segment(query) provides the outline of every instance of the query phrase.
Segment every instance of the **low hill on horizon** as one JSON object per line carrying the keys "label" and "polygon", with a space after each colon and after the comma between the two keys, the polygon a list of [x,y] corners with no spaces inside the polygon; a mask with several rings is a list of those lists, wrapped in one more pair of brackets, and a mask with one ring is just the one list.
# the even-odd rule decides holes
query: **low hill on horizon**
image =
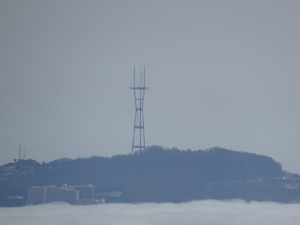
{"label": "low hill on horizon", "polygon": [[88,158],[68,159],[60,159],[41,164],[33,160],[26,160],[0,166],[0,201],[12,195],[26,196],[26,189],[32,186],[72,184],[92,184],[96,186],[96,193],[106,193],[114,191],[121,193],[120,197],[113,200],[119,202],[182,202],[205,199],[237,199],[265,201],[291,202],[300,200],[300,182],[299,175],[283,171],[280,163],[267,156],[251,153],[234,151],[217,147],[206,150],[190,151],[191,150],[166,149],[160,146],[151,146],[142,151],[126,155],[117,155],[110,157],[93,156]]}

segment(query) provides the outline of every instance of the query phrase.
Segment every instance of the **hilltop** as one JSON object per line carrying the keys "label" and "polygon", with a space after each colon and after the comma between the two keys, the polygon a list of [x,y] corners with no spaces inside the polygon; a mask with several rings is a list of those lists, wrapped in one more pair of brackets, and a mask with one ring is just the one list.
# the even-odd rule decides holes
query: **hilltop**
{"label": "hilltop", "polygon": [[112,192],[122,193],[113,201],[122,202],[182,202],[205,199],[237,199],[265,201],[292,202],[300,200],[300,176],[283,171],[280,163],[267,156],[229,150],[217,147],[211,149],[194,151],[173,149],[166,149],[160,146],[151,146],[142,151],[127,155],[117,155],[109,158],[105,157],[93,156],[89,158],[67,159],[61,159],[41,164],[33,160],[27,160],[6,164],[0,167],[0,199],[3,203],[8,196],[26,196],[27,188],[35,185],[92,184],[96,186],[96,194]]}

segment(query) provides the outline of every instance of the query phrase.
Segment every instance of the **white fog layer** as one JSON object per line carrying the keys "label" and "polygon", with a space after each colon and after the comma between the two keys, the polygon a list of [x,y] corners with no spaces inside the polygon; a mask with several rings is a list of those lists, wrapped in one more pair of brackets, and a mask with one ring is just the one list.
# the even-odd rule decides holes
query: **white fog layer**
{"label": "white fog layer", "polygon": [[201,201],[179,204],[168,203],[158,204],[108,204],[88,206],[74,206],[63,204],[55,204],[32,206],[16,208],[0,208],[0,224],[18,225],[22,224],[39,225],[72,225],[81,225],[85,224],[92,225],[96,224],[107,225],[114,225],[118,224],[127,225],[164,225],[166,224],[179,225],[183,224],[188,225],[193,224],[197,225],[201,224],[244,225],[270,224],[271,225],[294,225],[299,224],[300,218],[300,204],[283,204],[263,202],[265,203],[254,202],[248,203],[240,201],[209,201]]}

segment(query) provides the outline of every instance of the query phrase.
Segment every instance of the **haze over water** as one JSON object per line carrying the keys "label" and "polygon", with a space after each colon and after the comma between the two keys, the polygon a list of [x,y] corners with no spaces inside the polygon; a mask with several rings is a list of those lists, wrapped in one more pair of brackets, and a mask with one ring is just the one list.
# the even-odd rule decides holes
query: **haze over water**
{"label": "haze over water", "polygon": [[82,225],[86,224],[91,225],[97,224],[106,225],[114,225],[118,224],[127,225],[164,225],[166,224],[179,225],[183,224],[188,225],[196,225],[203,224],[208,225],[212,224],[233,225],[255,225],[260,224],[269,225],[299,225],[300,217],[300,204],[282,204],[267,202],[252,202],[248,203],[241,201],[216,201],[209,200],[205,201],[201,201],[177,204],[169,203],[164,203],[158,204],[154,203],[140,204],[110,204],[83,206],[74,206],[63,204],[53,204],[23,207],[17,208],[0,208],[0,224],[18,225],[20,224],[41,225],[39,224],[48,225]]}

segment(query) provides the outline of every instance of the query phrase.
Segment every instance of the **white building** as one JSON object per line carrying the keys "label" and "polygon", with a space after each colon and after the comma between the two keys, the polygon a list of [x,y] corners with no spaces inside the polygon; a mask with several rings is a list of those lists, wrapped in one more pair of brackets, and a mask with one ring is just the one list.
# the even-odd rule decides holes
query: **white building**
{"label": "white building", "polygon": [[62,188],[61,187],[57,187],[53,185],[49,186],[47,186],[47,195],[46,200],[47,204],[49,202],[57,202],[62,201],[61,198],[61,192]]}
{"label": "white building", "polygon": [[47,191],[47,187],[45,186],[34,186],[32,187],[27,189],[27,205],[41,204],[46,203]]}
{"label": "white building", "polygon": [[69,186],[65,184],[61,187],[57,187],[53,185],[43,186],[34,186],[30,188],[27,189],[27,205],[42,204],[52,202],[67,202],[71,204],[80,204],[79,200],[94,200],[94,194],[95,186],[91,185],[87,185]]}

